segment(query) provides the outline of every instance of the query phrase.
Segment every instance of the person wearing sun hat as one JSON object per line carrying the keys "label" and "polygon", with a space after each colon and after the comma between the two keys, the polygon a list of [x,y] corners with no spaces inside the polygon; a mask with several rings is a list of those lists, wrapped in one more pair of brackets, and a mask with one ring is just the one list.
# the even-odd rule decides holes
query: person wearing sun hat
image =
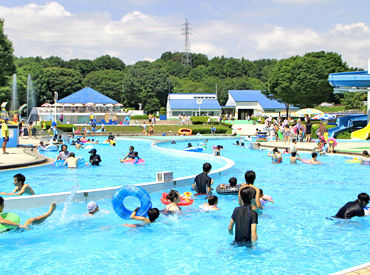
{"label": "person wearing sun hat", "polygon": [[92,201],[87,204],[87,208],[88,214],[92,216],[98,212],[99,212],[99,208],[98,204],[94,201]]}
{"label": "person wearing sun hat", "polygon": [[10,153],[6,152],[6,145],[9,140],[9,131],[7,123],[8,122],[8,118],[4,118],[4,120],[2,126],[1,125],[2,130],[3,144],[2,146],[3,154],[8,154]]}

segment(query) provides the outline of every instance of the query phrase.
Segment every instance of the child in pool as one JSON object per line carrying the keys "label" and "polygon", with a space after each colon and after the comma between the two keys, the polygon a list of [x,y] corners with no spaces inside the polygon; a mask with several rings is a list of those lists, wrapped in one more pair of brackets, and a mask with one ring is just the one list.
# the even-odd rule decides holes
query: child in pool
{"label": "child in pool", "polygon": [[282,160],[282,156],[278,149],[275,147],[273,150],[268,153],[268,156],[272,157],[272,162],[275,163],[281,163],[283,159]]}
{"label": "child in pool", "polygon": [[321,162],[317,160],[317,154],[318,153],[314,152],[311,154],[312,158],[310,161],[310,164],[315,164],[313,165],[320,164],[321,164]]}
{"label": "child in pool", "polygon": [[274,203],[273,198],[269,195],[264,195],[263,191],[260,187],[260,201],[263,207],[267,202],[269,202]]}
{"label": "child in pool", "polygon": [[177,212],[181,212],[181,210],[178,204],[180,201],[180,194],[176,191],[175,190],[171,190],[167,196],[166,199],[170,201],[170,204],[166,205],[165,210],[169,212],[175,213]]}
{"label": "child in pool", "polygon": [[219,187],[220,188],[236,187],[237,185],[237,179],[235,177],[231,177],[229,180],[229,185],[220,184]]}
{"label": "child in pool", "polygon": [[15,196],[19,196],[25,194],[31,195],[35,195],[35,193],[31,187],[27,184],[25,184],[26,177],[22,174],[17,174],[13,177],[15,188],[12,192],[8,193],[4,192],[0,192],[0,194],[4,195]]}
{"label": "child in pool", "polygon": [[130,159],[134,159],[135,158],[134,153],[134,146],[130,146],[129,148],[129,152],[128,153],[124,158],[119,161],[123,162],[128,158]]}
{"label": "child in pool", "polygon": [[297,164],[297,160],[300,160],[301,162],[301,159],[298,153],[297,152],[293,152],[291,153],[290,162],[292,164]]}
{"label": "child in pool", "polygon": [[75,157],[75,155],[72,151],[69,156],[65,161],[63,165],[68,165],[68,168],[77,168],[77,164],[78,160],[82,157]]}
{"label": "child in pool", "polygon": [[363,153],[361,160],[361,164],[366,165],[370,165],[370,156],[367,150],[364,150]]}
{"label": "child in pool", "polygon": [[208,203],[205,203],[199,206],[202,209],[208,211],[221,210],[217,207],[218,201],[218,197],[213,195],[212,195],[208,197]]}
{"label": "child in pool", "polygon": [[125,226],[132,227],[139,227],[147,225],[152,223],[159,217],[160,213],[158,209],[156,208],[151,208],[148,212],[148,218],[141,216],[137,216],[136,214],[140,207],[137,207],[132,213],[130,216],[130,218],[138,221],[142,221],[144,223],[140,224],[125,224]]}

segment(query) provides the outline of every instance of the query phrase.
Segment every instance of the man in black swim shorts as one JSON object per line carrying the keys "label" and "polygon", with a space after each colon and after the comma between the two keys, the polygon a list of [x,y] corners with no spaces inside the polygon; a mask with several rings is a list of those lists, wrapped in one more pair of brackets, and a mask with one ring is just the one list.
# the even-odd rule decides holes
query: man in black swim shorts
{"label": "man in black swim shorts", "polygon": [[365,213],[364,208],[368,205],[369,201],[369,195],[366,193],[361,193],[358,195],[358,199],[352,202],[349,202],[344,205],[338,212],[335,216],[335,218],[348,219],[349,219],[356,216],[360,217],[365,216]]}

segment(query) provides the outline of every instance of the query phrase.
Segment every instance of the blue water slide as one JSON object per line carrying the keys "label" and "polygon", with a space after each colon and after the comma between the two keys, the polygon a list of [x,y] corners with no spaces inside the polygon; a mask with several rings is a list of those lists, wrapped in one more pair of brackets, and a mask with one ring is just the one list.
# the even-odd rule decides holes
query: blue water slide
{"label": "blue water slide", "polygon": [[353,72],[333,73],[329,74],[328,81],[330,85],[336,88],[345,87],[362,88],[366,88],[370,87],[370,76],[367,71],[356,71],[358,72]]}
{"label": "blue water slide", "polygon": [[338,126],[333,128],[328,129],[328,131],[329,137],[333,137],[334,138],[339,134],[348,130],[353,127],[360,126],[366,126],[367,122],[367,115],[347,115],[349,116],[345,116],[339,117],[337,118],[336,123]]}

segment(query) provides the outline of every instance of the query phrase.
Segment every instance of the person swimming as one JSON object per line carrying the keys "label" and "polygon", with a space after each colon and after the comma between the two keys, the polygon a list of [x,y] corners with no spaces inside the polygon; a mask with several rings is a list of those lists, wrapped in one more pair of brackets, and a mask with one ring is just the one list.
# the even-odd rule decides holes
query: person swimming
{"label": "person swimming", "polygon": [[209,202],[207,202],[203,204],[198,206],[202,209],[208,211],[221,210],[217,207],[218,201],[218,197],[214,195],[210,195],[207,200]]}
{"label": "person swimming", "polygon": [[92,201],[88,203],[87,206],[88,215],[92,216],[96,214],[100,210],[98,204],[94,201]]}
{"label": "person swimming", "polygon": [[16,186],[12,192],[8,193],[4,192],[0,192],[0,194],[4,195],[13,196],[20,196],[24,194],[32,195],[36,195],[34,191],[29,184],[25,184],[26,178],[23,174],[17,174],[13,176],[14,184]]}
{"label": "person swimming", "polygon": [[75,157],[75,155],[72,151],[69,156],[65,161],[63,165],[66,165],[67,163],[68,168],[77,168],[77,166],[78,160],[82,157]]}
{"label": "person swimming", "polygon": [[135,158],[134,154],[134,150],[135,150],[134,146],[130,146],[129,148],[129,152],[128,153],[124,158],[119,161],[124,162],[124,160],[129,159],[133,159]]}
{"label": "person swimming", "polygon": [[101,160],[102,161],[99,154],[97,154],[97,150],[95,149],[93,149],[88,152],[92,155],[90,155],[90,159],[89,160],[92,165],[96,166],[100,165]]}
{"label": "person swimming", "polygon": [[167,195],[166,199],[170,201],[170,203],[165,207],[165,211],[171,212],[172,213],[181,212],[181,208],[178,205],[178,204],[180,201],[180,195],[177,191],[173,190],[171,190]]}
{"label": "person swimming", "polygon": [[360,193],[355,201],[346,203],[337,213],[334,218],[349,219],[356,216],[361,217],[366,215],[364,208],[368,205],[369,201],[369,195],[366,193]]}

